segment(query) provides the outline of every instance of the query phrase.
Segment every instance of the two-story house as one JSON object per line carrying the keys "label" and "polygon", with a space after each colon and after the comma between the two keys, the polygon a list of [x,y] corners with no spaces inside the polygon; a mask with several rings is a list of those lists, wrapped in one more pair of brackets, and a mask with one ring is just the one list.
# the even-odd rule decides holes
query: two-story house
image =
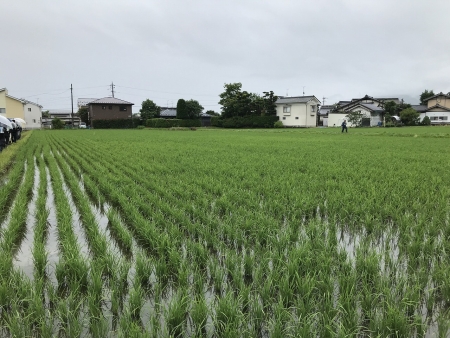
{"label": "two-story house", "polygon": [[276,102],[276,113],[283,125],[289,127],[316,127],[317,123],[317,114],[321,102],[314,96],[307,96],[285,97],[279,96]]}

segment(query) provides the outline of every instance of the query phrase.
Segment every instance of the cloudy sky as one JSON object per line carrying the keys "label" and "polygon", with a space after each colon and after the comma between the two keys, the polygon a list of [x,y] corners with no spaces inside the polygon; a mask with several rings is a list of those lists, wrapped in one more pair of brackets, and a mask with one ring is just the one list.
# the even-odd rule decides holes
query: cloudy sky
{"label": "cloudy sky", "polygon": [[198,100],[205,108],[219,111],[218,98],[225,83],[241,82],[244,90],[259,93],[270,90],[279,95],[313,95],[328,104],[365,95],[380,97],[399,97],[416,104],[423,89],[450,92],[450,0],[281,0],[275,1],[253,0],[106,0],[38,0],[17,0],[0,2],[0,88],[6,87],[11,95],[40,103],[47,109],[70,109],[70,83],[74,88],[74,101],[80,97],[100,98],[111,95],[109,84],[115,82],[116,97],[135,103],[133,112],[138,112],[142,101],[149,98],[161,106],[175,105],[179,98]]}

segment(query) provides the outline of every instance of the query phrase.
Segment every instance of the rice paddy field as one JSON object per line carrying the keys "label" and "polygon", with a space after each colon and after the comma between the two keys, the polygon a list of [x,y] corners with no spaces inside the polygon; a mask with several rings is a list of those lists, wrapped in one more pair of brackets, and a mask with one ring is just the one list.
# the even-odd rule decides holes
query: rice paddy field
{"label": "rice paddy field", "polygon": [[348,134],[341,134],[339,129],[277,130],[74,130],[29,132],[21,141],[14,156],[9,155],[0,177],[0,337],[367,337],[450,337],[450,131],[447,127],[385,128],[350,129]]}

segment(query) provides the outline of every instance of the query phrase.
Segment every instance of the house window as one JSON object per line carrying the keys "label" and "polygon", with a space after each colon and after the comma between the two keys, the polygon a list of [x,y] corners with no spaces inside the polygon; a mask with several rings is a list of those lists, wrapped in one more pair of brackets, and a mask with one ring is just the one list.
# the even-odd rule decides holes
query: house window
{"label": "house window", "polygon": [[314,113],[316,108],[316,106],[314,105],[309,106],[311,107],[311,113]]}
{"label": "house window", "polygon": [[448,116],[443,116],[439,118],[442,120],[446,120],[444,121],[448,120]]}
{"label": "house window", "polygon": [[33,119],[33,123],[36,123],[36,119]]}
{"label": "house window", "polygon": [[287,117],[283,117],[283,120],[287,119],[285,118]]}
{"label": "house window", "polygon": [[102,109],[105,110],[106,110],[106,106],[102,106]]}
{"label": "house window", "polygon": [[0,114],[6,114],[6,108],[0,108]]}
{"label": "house window", "polygon": [[295,116],[295,119],[299,119],[298,115],[296,118]]}
{"label": "house window", "polygon": [[283,109],[283,113],[290,113],[291,111],[291,107],[289,106],[284,106]]}
{"label": "house window", "polygon": [[112,111],[112,106],[111,105],[108,107],[110,111],[111,109]]}
{"label": "house window", "polygon": [[28,108],[28,111],[31,112],[31,108]]}
{"label": "house window", "polygon": [[125,106],[120,106],[119,110],[122,111],[127,111],[127,107]]}

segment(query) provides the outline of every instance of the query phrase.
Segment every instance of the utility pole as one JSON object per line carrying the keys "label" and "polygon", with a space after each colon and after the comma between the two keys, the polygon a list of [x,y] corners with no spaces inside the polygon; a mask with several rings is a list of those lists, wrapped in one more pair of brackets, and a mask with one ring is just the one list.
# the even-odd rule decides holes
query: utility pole
{"label": "utility pole", "polygon": [[323,106],[325,106],[325,100],[328,98],[324,97],[323,97]]}
{"label": "utility pole", "polygon": [[111,86],[111,90],[113,99],[114,97],[114,88],[115,86],[112,81]]}
{"label": "utility pole", "polygon": [[72,128],[74,127],[73,109],[73,88],[71,83],[71,105],[72,109],[71,112]]}
{"label": "utility pole", "polygon": [[305,96],[305,86],[303,86],[303,96]]}

